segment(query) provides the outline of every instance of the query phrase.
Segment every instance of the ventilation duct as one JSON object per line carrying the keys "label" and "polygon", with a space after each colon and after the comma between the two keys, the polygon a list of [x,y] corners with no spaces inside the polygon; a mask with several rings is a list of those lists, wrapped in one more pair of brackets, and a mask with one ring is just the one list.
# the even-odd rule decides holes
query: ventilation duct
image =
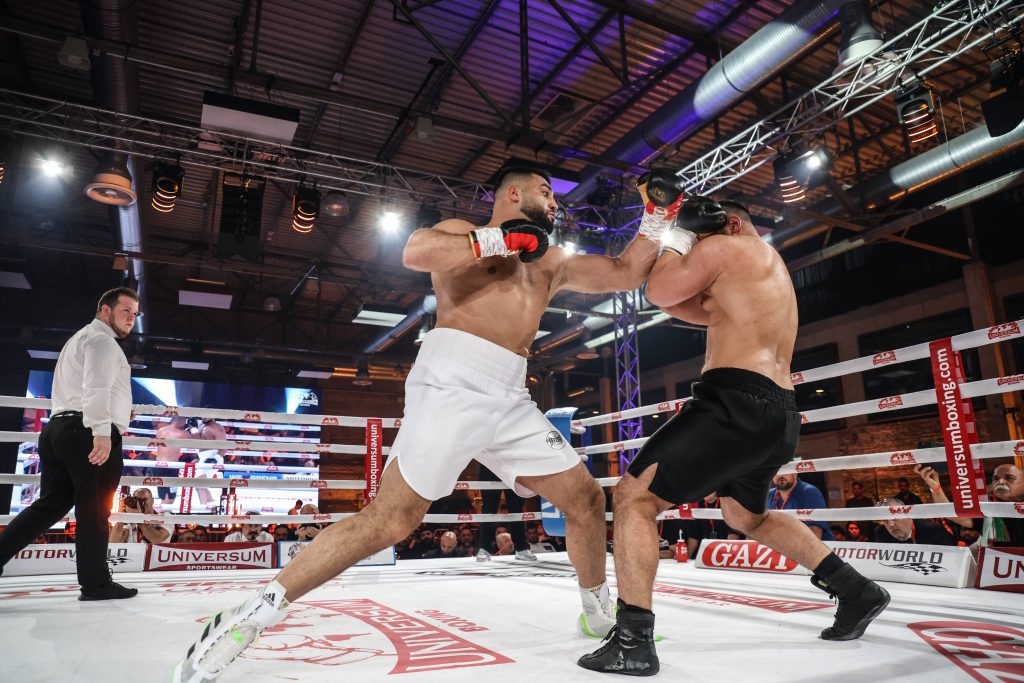
{"label": "ventilation duct", "polygon": [[405,318],[365,347],[362,353],[369,354],[376,353],[387,349],[412,328],[416,327],[424,316],[435,314],[437,306],[437,301],[435,295],[427,295],[419,304],[409,311]]}
{"label": "ventilation duct", "polygon": [[[992,137],[986,127],[982,126],[897,165],[847,192],[856,200],[860,199],[860,206],[870,207],[884,204],[968,169],[976,165],[1012,151],[1024,145],[1024,121],[1006,135]],[[781,250],[815,234],[813,230],[822,224],[818,219],[808,219],[792,227],[776,230],[764,238],[777,249]],[[828,198],[811,208],[814,213],[837,217],[846,210],[836,199]]]}
{"label": "ventilation duct", "polygon": [[[604,152],[603,156],[640,166],[649,162],[663,149],[700,130],[734,103],[800,55],[819,48],[830,34],[839,10],[848,3],[841,0],[805,0],[791,6],[774,20],[764,26],[708,70],[703,77],[683,90]],[[565,196],[567,202],[581,202],[597,188],[599,174],[605,170],[591,165],[583,171],[581,183]]]}
{"label": "ventilation duct", "polygon": [[838,68],[842,69],[851,64],[862,59],[882,46],[883,42],[881,34],[875,29],[871,21],[869,4],[867,0],[856,0],[843,4],[839,11],[839,17],[841,36],[838,59]]}

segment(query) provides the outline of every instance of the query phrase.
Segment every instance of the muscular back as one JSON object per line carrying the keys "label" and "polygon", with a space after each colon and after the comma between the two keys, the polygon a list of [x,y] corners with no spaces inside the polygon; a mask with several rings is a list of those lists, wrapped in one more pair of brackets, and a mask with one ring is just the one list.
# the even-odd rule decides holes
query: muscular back
{"label": "muscular back", "polygon": [[784,388],[792,388],[790,366],[798,325],[797,304],[791,278],[785,265],[778,253],[758,237],[744,235],[712,236],[699,246],[713,251],[708,257],[715,259],[720,270],[712,284],[699,295],[701,307],[708,313],[708,341],[704,370],[720,367],[735,367],[750,370],[765,375]]}
{"label": "muscular back", "polygon": [[[473,334],[521,355],[527,355],[539,327],[541,317],[550,299],[561,250],[554,247],[538,262],[527,265],[514,258],[492,257],[478,260],[448,270],[432,273],[432,282],[437,298],[437,327],[453,328]],[[466,234],[475,227],[464,221],[446,221],[439,229],[458,234]]]}

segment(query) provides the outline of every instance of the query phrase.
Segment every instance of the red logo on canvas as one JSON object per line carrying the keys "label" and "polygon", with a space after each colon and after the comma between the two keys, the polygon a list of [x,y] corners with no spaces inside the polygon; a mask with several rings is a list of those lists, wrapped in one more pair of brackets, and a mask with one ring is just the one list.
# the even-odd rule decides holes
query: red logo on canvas
{"label": "red logo on canvas", "polygon": [[875,354],[872,358],[872,365],[882,365],[898,361],[897,359],[895,351],[887,351]]}
{"label": "red logo on canvas", "polygon": [[897,452],[890,455],[890,463],[893,465],[899,465],[916,464],[916,460],[911,452]]}
{"label": "red logo on canvas", "polygon": [[997,386],[1002,385],[1007,385],[1016,384],[1024,382],[1024,374],[1002,377],[997,380]]}
{"label": "red logo on canvas", "polygon": [[535,513],[529,512],[525,512],[527,513],[522,513],[522,520],[525,521],[531,521],[536,519]]}
{"label": "red logo on canvas", "polygon": [[791,382],[794,384],[799,384],[804,382],[804,377],[802,372],[795,372],[791,374]]}
{"label": "red logo on canvas", "polygon": [[163,477],[147,477],[143,479],[143,486],[163,486]]}
{"label": "red logo on canvas", "polygon": [[796,472],[812,472],[816,471],[815,464],[809,461],[804,461],[796,464],[795,468]]}
{"label": "red logo on canvas", "polygon": [[245,479],[228,479],[228,487],[249,487],[249,481]]}
{"label": "red logo on canvas", "polygon": [[912,506],[889,506],[888,510],[890,514],[900,516],[905,515],[910,513]]}
{"label": "red logo on canvas", "polygon": [[1020,334],[1020,326],[1015,322],[1010,322],[990,327],[988,331],[988,338],[991,339],[1003,338],[1015,335]]}
{"label": "red logo on canvas", "polygon": [[881,399],[878,403],[878,408],[882,410],[895,408],[903,406],[902,396],[891,396]]}
{"label": "red logo on canvas", "polygon": [[908,628],[938,652],[977,681],[984,683],[1017,681],[1024,677],[1024,663],[1021,659],[1021,653],[1024,649],[1024,631],[1008,626],[980,622],[960,621],[932,621],[907,624]]}
{"label": "red logo on canvas", "polygon": [[309,482],[309,488],[327,488],[327,483],[323,480],[316,479]]}
{"label": "red logo on canvas", "polygon": [[461,513],[457,515],[457,521],[472,521],[474,515],[465,513]]}
{"label": "red logo on canvas", "polygon": [[261,413],[255,412],[257,413],[245,413],[243,420],[245,421],[258,422],[262,422]]}
{"label": "red logo on canvas", "polygon": [[321,426],[339,426],[339,421],[337,417],[324,417],[321,422]]}

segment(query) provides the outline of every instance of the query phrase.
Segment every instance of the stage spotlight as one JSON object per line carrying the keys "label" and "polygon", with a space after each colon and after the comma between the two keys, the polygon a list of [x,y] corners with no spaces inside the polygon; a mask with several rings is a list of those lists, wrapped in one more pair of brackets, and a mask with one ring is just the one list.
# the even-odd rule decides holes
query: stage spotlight
{"label": "stage spotlight", "polygon": [[899,122],[903,125],[911,144],[918,143],[936,136],[938,132],[935,120],[935,110],[933,97],[931,92],[922,82],[916,82],[902,88],[896,93],[895,102]]}
{"label": "stage spotlight", "polygon": [[127,166],[127,162],[124,155],[117,153],[109,153],[102,159],[95,172],[91,182],[85,187],[85,194],[90,198],[101,203],[117,206],[128,206],[134,204],[137,200],[137,195],[132,186],[132,178]]}
{"label": "stage spotlight", "polygon": [[314,188],[307,188],[300,183],[293,195],[292,209],[293,219],[292,228],[301,233],[308,233],[312,231],[320,210],[320,193]]}
{"label": "stage spotlight", "polygon": [[167,213],[173,211],[176,201],[181,192],[184,173],[180,166],[165,165],[161,164],[154,171],[152,185],[152,195],[151,204],[152,208],[160,212]]}
{"label": "stage spotlight", "polygon": [[387,232],[396,232],[400,226],[401,221],[401,217],[399,213],[391,209],[386,209],[381,213],[380,224],[381,229]]}
{"label": "stage spotlight", "polygon": [[62,163],[53,159],[44,159],[41,163],[41,167],[44,174],[49,177],[57,177],[63,174],[64,168]]}
{"label": "stage spotlight", "polygon": [[1009,133],[1018,127],[1024,119],[1024,50],[1019,43],[1014,47],[1004,47],[1002,56],[990,64],[990,91],[989,98],[981,104],[985,122],[991,136],[1000,136]]}
{"label": "stage spotlight", "polygon": [[368,360],[365,358],[359,358],[357,361],[357,369],[352,384],[356,386],[364,387],[372,385],[373,383],[369,376],[368,365]]}
{"label": "stage spotlight", "polygon": [[790,169],[793,164],[793,159],[792,155],[782,155],[777,158],[773,164],[776,180],[779,185],[783,201],[788,204],[802,201],[806,195],[802,184],[792,173]]}
{"label": "stage spotlight", "polygon": [[335,191],[331,191],[326,194],[321,204],[321,208],[328,216],[335,217],[343,217],[349,214],[351,208],[350,203],[347,197],[343,192]]}

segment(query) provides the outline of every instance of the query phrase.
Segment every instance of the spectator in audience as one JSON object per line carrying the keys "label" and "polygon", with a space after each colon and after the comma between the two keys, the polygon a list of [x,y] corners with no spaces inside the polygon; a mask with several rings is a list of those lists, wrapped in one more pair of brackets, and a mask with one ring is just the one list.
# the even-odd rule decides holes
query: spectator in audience
{"label": "spectator in audience", "polygon": [[844,527],[837,524],[830,524],[830,528],[836,541],[845,541],[849,540],[846,534]]}
{"label": "spectator in audience", "polygon": [[194,532],[186,527],[178,531],[171,543],[196,543],[196,536]]}
{"label": "spectator in audience", "polygon": [[[1017,517],[998,518],[986,517],[983,521],[983,525],[978,544],[985,547],[999,546],[1024,547],[1024,519]],[[1014,464],[1003,464],[996,467],[992,474],[989,489],[989,499],[994,502],[1024,502],[1024,472]]]}
{"label": "spectator in audience", "polygon": [[[509,512],[522,513],[525,500],[510,490],[486,489],[480,491],[482,503],[481,508],[482,514],[508,514]],[[526,538],[524,522],[513,522],[506,525],[506,532],[510,534],[517,552],[517,559],[534,562],[537,558],[530,550]],[[486,561],[489,557],[489,552],[495,548],[498,530],[494,522],[482,522],[480,526],[479,544],[481,549],[476,554],[478,561]],[[483,465],[479,465],[478,476],[480,481],[499,481],[498,477]],[[504,505],[500,502],[504,494]]]}
{"label": "spectator in audience", "polygon": [[499,531],[495,537],[495,543],[496,545],[494,554],[501,556],[514,555],[516,551],[514,545],[511,534],[506,531]]}
{"label": "spectator in audience", "polygon": [[529,549],[534,553],[542,553],[555,552],[556,548],[548,542],[541,541],[541,529],[539,525],[535,524],[529,524],[526,529],[526,537],[529,544]]}
{"label": "spectator in audience", "polygon": [[897,480],[898,491],[894,497],[900,500],[902,505],[915,505],[922,504],[922,499],[911,491],[909,489],[909,482],[906,477],[902,477]]}
{"label": "spectator in audience", "polygon": [[192,530],[196,538],[196,542],[201,543],[209,541],[209,533],[206,527],[202,525],[197,525],[192,528]]}
{"label": "spectator in audience", "polygon": [[[249,542],[270,543],[274,541],[274,537],[264,530],[262,525],[258,523],[246,523],[241,525],[241,529],[230,534],[224,538],[224,542],[229,543]],[[249,510],[246,514],[251,518],[259,516],[259,512]]]}
{"label": "spectator in audience", "polygon": [[[827,508],[824,498],[819,489],[812,485],[799,480],[798,474],[777,474],[774,479],[774,485],[767,494],[766,507],[770,510],[797,509],[822,509]],[[817,537],[822,540],[835,540],[827,523],[822,521],[808,521],[804,522]]]}
{"label": "spectator in audience", "polygon": [[[110,530],[108,540],[113,543],[163,543],[169,541],[173,527],[168,525],[157,523],[131,523],[115,522]],[[139,488],[130,496],[118,498],[118,513],[131,513],[154,514],[154,499],[151,490],[147,488]]]}
{"label": "spectator in audience", "polygon": [[851,492],[852,496],[845,501],[845,507],[863,507],[868,508],[874,506],[874,502],[868,497],[863,494],[863,485],[859,482],[855,481],[851,483]]}
{"label": "spectator in audience", "polygon": [[423,557],[428,559],[441,558],[466,557],[466,553],[459,545],[458,538],[454,532],[450,531],[444,531],[439,540],[439,546],[425,553]]}
{"label": "spectator in audience", "polygon": [[[312,541],[315,536],[323,529],[323,525],[319,523],[312,523],[306,522],[299,525],[296,531],[296,540],[301,541]],[[317,506],[313,504],[307,504],[300,507],[299,515],[314,515],[319,514],[319,510]]]}
{"label": "spectator in audience", "polygon": [[286,541],[291,540],[288,527],[282,524],[276,525],[272,534],[275,541]]}
{"label": "spectator in audience", "polygon": [[460,549],[468,556],[475,556],[480,548],[476,544],[474,531],[469,525],[464,525],[459,531],[458,537]]}
{"label": "spectator in audience", "polygon": [[539,542],[542,544],[549,544],[558,552],[565,551],[564,537],[552,536],[548,535],[542,522],[539,527]]}
{"label": "spectator in audience", "polygon": [[[875,528],[874,543],[895,543],[941,545],[957,545],[958,540],[952,526],[944,520],[913,519],[900,517],[885,520],[882,525]],[[902,507],[906,504],[901,499],[893,497],[885,499],[878,504],[881,506]]]}
{"label": "spectator in audience", "polygon": [[[870,542],[871,538],[865,534],[860,522],[855,521],[851,521],[846,523],[845,540],[853,542]],[[836,540],[841,540],[837,538]]]}
{"label": "spectator in audience", "polygon": [[48,544],[47,538],[45,533],[41,533],[33,540],[33,544]]}

